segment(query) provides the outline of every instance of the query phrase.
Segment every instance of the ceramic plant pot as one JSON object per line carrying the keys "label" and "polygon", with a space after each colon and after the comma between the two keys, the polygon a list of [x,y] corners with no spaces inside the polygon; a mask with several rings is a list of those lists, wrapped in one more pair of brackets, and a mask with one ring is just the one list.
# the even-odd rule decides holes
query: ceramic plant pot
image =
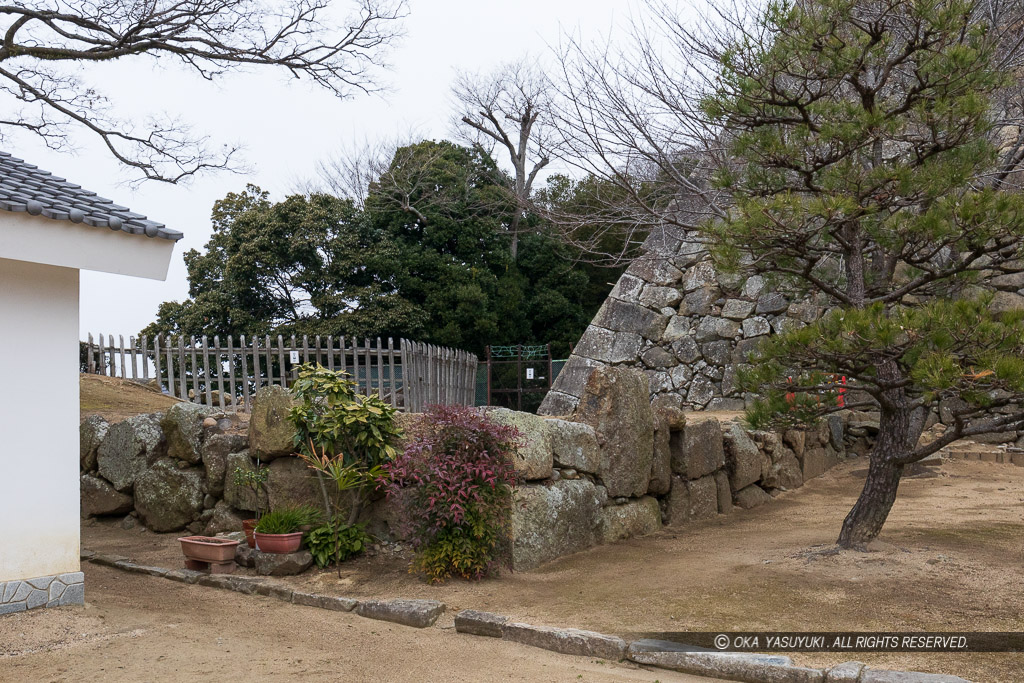
{"label": "ceramic plant pot", "polygon": [[239,541],[221,538],[198,536],[191,536],[178,538],[181,544],[183,553],[188,559],[208,563],[220,563],[233,561]]}
{"label": "ceramic plant pot", "polygon": [[250,548],[255,548],[256,546],[254,538],[254,529],[257,523],[257,519],[251,519],[242,521],[244,535]]}
{"label": "ceramic plant pot", "polygon": [[256,532],[254,534],[256,543],[260,552],[268,553],[283,554],[297,552],[301,544],[303,535],[302,531],[288,534],[267,534]]}

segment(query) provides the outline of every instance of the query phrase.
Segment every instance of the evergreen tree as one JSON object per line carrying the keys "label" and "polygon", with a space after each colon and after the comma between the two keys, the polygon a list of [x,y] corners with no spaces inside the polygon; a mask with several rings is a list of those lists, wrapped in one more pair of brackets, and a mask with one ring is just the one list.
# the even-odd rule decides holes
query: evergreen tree
{"label": "evergreen tree", "polygon": [[[985,293],[994,278],[1021,272],[1024,201],[1007,183],[1018,174],[1020,125],[1005,125],[1009,90],[1020,53],[1018,5],[958,0],[772,2],[752,17],[724,9],[696,29],[656,4],[680,61],[663,62],[644,35],[622,65],[584,54],[565,70],[578,78],[567,87],[582,115],[572,139],[592,142],[590,160],[633,201],[628,208],[709,237],[719,266],[766,274],[774,284],[808,296],[826,295],[835,305],[820,321],[779,335],[761,346],[743,383],[762,397],[748,417],[756,426],[805,424],[839,409],[834,381],[844,375],[851,384],[846,407],[877,411],[881,419],[864,489],[843,524],[838,542],[841,547],[861,547],[878,535],[894,503],[903,469],[962,437],[1024,429],[1024,313],[1019,295]],[[656,168],[680,203],[703,201],[703,214],[645,205],[620,169],[637,158]],[[941,401],[952,421],[942,436],[929,442],[919,438]],[[678,153],[685,145],[698,173],[676,174]]]}

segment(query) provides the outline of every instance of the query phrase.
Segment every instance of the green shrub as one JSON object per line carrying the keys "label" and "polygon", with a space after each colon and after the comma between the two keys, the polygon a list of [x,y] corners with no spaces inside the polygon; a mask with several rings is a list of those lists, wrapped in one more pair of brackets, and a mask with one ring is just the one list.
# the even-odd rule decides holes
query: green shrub
{"label": "green shrub", "polygon": [[318,567],[324,568],[333,563],[338,564],[363,552],[372,539],[370,535],[366,533],[364,524],[348,524],[337,518],[310,531],[306,538],[307,547],[311,552]]}
{"label": "green shrub", "polygon": [[508,547],[508,533],[513,485],[517,478],[512,459],[520,435],[514,427],[495,424],[472,408],[453,406],[433,406],[424,418],[422,432],[409,442],[401,455],[385,466],[390,478],[386,485],[389,498],[398,505],[403,529],[411,540],[417,553],[413,566],[432,582],[441,582],[453,574],[465,578],[482,578],[504,560],[503,553]]}
{"label": "green shrub", "polygon": [[322,518],[320,511],[311,506],[291,506],[276,509],[264,514],[259,520],[255,528],[255,532],[267,534],[286,534],[298,532],[304,526],[317,524]]}
{"label": "green shrub", "polygon": [[263,513],[263,504],[266,494],[266,485],[269,475],[269,469],[262,466],[257,459],[256,467],[252,469],[244,469],[237,466],[233,472],[233,481],[235,486],[247,488],[253,492],[253,505],[255,509],[255,517],[258,521]]}
{"label": "green shrub", "polygon": [[345,514],[349,526],[356,522],[370,492],[376,488],[382,476],[381,466],[396,456],[395,444],[401,433],[394,420],[395,409],[375,396],[363,396],[356,393],[356,385],[345,373],[328,370],[317,364],[309,363],[299,366],[298,378],[290,389],[299,403],[289,411],[289,419],[296,429],[294,440],[298,456],[315,472],[323,485],[325,478],[333,483],[333,495],[322,485],[325,512],[331,519]]}

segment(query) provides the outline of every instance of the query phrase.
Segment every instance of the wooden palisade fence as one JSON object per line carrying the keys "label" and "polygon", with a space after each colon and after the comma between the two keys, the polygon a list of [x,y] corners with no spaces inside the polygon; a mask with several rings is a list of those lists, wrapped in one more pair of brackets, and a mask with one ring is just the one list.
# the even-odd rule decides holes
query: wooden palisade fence
{"label": "wooden palisade fence", "polygon": [[89,335],[84,345],[83,371],[146,382],[159,382],[160,390],[172,396],[229,410],[248,410],[252,395],[262,387],[270,385],[289,386],[296,377],[295,365],[315,361],[328,369],[347,372],[356,383],[358,394],[374,394],[405,412],[421,412],[430,404],[474,405],[477,356],[468,352],[400,339],[396,349],[393,339],[365,339],[362,344],[354,338],[275,336],[226,338],[223,344],[219,336],[198,338],[178,336],[142,337],[129,336],[126,345],[124,335]]}

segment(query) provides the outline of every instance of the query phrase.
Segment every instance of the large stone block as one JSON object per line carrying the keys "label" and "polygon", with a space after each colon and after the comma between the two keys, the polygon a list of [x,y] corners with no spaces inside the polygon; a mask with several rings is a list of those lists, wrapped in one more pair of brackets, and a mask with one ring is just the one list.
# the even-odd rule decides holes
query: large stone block
{"label": "large stone block", "polygon": [[527,570],[558,557],[583,550],[599,542],[601,525],[601,501],[594,483],[584,479],[574,480],[561,480],[550,485],[526,485],[515,487],[511,523],[512,563],[514,570]]}
{"label": "large stone block", "polygon": [[275,385],[259,389],[253,398],[249,426],[249,445],[252,456],[257,457],[266,462],[278,457],[290,455],[295,451],[294,443],[295,429],[288,419],[289,412],[294,404],[294,400],[288,389]]}
{"label": "large stone block", "polygon": [[559,391],[551,390],[545,396],[538,410],[538,414],[543,415],[554,415],[567,416],[572,414],[578,405],[579,401],[579,397]]}
{"label": "large stone block", "polygon": [[105,480],[88,474],[82,474],[80,478],[80,497],[82,513],[89,516],[95,516],[125,514],[133,510],[133,498],[129,495],[119,492]]}
{"label": "large stone block", "polygon": [[163,416],[160,424],[167,440],[167,452],[169,456],[192,464],[201,462],[201,452],[203,436],[203,422],[213,409],[201,405],[185,402],[174,404]]}
{"label": "large stone block", "polygon": [[654,419],[649,397],[647,376],[640,371],[622,367],[601,367],[592,372],[573,420],[591,425],[596,431],[601,452],[601,464],[599,474],[610,496],[639,497],[647,492],[651,469],[654,442]]}
{"label": "large stone block", "polygon": [[713,518],[719,511],[718,496],[718,487],[713,474],[694,480],[687,480],[677,476],[673,477],[672,486],[667,503],[666,516],[666,524],[674,526],[682,525],[694,521]]}
{"label": "large stone block", "polygon": [[313,555],[307,550],[302,550],[292,553],[265,553],[257,550],[253,552],[254,566],[258,575],[267,576],[286,576],[299,574],[309,568],[313,563]]}
{"label": "large stone block", "polygon": [[643,290],[639,298],[640,303],[652,309],[659,310],[665,307],[673,307],[680,301],[681,296],[678,290],[674,287],[670,287],[654,285],[647,285]]}
{"label": "large stone block", "polygon": [[672,353],[658,346],[654,346],[643,352],[640,357],[643,362],[647,367],[655,369],[668,369],[678,365],[678,360]]}
{"label": "large stone block", "polygon": [[731,487],[733,491],[738,491],[757,482],[760,478],[767,461],[765,456],[743,428],[739,424],[733,423],[725,430],[724,439],[725,451],[727,455],[727,468]]}
{"label": "large stone block", "polygon": [[678,311],[680,315],[689,316],[706,315],[710,312],[712,307],[721,294],[717,287],[710,285],[706,285],[686,294],[679,306]]}
{"label": "large stone block", "polygon": [[552,390],[547,393],[538,410],[538,414],[556,416],[568,416],[572,414],[578,404],[578,400],[583,394],[587,382],[593,370],[601,365],[598,361],[573,354],[560,372]]}
{"label": "large stone block", "polygon": [[206,475],[208,492],[215,497],[223,496],[225,475],[227,470],[227,459],[230,454],[236,453],[246,450],[248,442],[245,436],[237,434],[214,434],[207,438],[202,447],[202,461]]}
{"label": "large stone block", "polygon": [[594,428],[590,425],[558,419],[551,419],[547,421],[554,463],[559,467],[575,469],[580,472],[597,473],[600,468],[600,449]]}
{"label": "large stone block", "polygon": [[503,627],[508,621],[507,617],[492,613],[473,610],[463,610],[455,615],[454,621],[456,632],[489,637],[501,638],[503,634]]}
{"label": "large stone block", "polygon": [[233,507],[241,510],[253,512],[260,508],[265,510],[268,504],[265,490],[261,491],[258,496],[253,490],[245,486],[235,485],[235,479],[236,469],[245,472],[255,471],[256,466],[249,454],[249,451],[243,451],[228,456],[224,484],[224,500]]}
{"label": "large stone block", "polygon": [[665,258],[650,255],[639,258],[633,261],[627,269],[625,274],[651,284],[658,285],[671,285],[679,282],[682,277],[683,273]]}
{"label": "large stone block", "polygon": [[764,504],[771,501],[771,496],[755,484],[746,487],[741,490],[734,493],[733,501],[736,506],[745,509],[753,508]]}
{"label": "large stone block", "polygon": [[683,430],[673,436],[672,469],[674,473],[689,479],[696,479],[712,473],[725,465],[722,431],[718,420],[709,416],[700,416],[695,414],[689,417]]}
{"label": "large stone block", "polygon": [[519,431],[520,439],[514,462],[516,471],[526,480],[548,479],[551,475],[553,464],[552,438],[548,420],[533,414],[515,411],[504,408],[492,408],[487,411],[487,415],[493,422],[514,427]]}
{"label": "large stone block", "polygon": [[132,490],[136,479],[148,466],[165,452],[166,446],[157,415],[138,415],[111,425],[97,452],[98,472],[119,491],[128,492]]}
{"label": "large stone block", "polygon": [[204,474],[201,468],[181,469],[174,460],[162,459],[157,462],[138,478],[135,487],[135,507],[145,525],[151,530],[161,532],[176,531],[184,528],[198,518],[203,509],[203,500],[206,493],[204,486]]}
{"label": "large stone block", "polygon": [[646,535],[661,529],[661,515],[660,506],[657,500],[649,495],[620,505],[609,505],[601,508],[600,543],[609,543],[628,538]]}
{"label": "large stone block", "polygon": [[570,655],[589,657],[597,657],[614,661],[619,661],[625,657],[627,645],[621,638],[577,629],[565,629],[519,623],[505,623],[503,627],[503,639]]}
{"label": "large stone block", "polygon": [[686,396],[687,402],[695,406],[705,407],[715,394],[715,384],[704,375],[699,375],[691,382]]}
{"label": "large stone block", "polygon": [[97,468],[97,462],[98,450],[109,429],[109,424],[105,419],[99,416],[89,416],[80,423],[80,467],[82,472],[91,472]]}
{"label": "large stone block", "polygon": [[284,457],[273,460],[268,466],[269,472],[266,488],[270,509],[300,505],[310,505],[322,509],[322,494],[314,472],[303,461],[296,457]]}
{"label": "large stone block", "polygon": [[633,332],[618,332],[599,327],[589,326],[573,352],[580,356],[606,363],[621,363],[636,360],[643,342],[642,336]]}
{"label": "large stone block", "polygon": [[1024,296],[1016,293],[1004,291],[996,291],[989,308],[992,313],[996,315],[1019,310],[1024,310]]}
{"label": "large stone block", "polygon": [[213,536],[220,533],[238,531],[242,529],[242,517],[226,502],[222,500],[216,502],[212,513],[202,533],[207,536]]}
{"label": "large stone block", "polygon": [[623,301],[616,299],[607,299],[594,319],[593,325],[617,332],[636,333],[647,339],[656,340],[660,338],[668,323],[668,317],[653,311],[637,303]]}
{"label": "large stone block", "polygon": [[691,327],[689,318],[681,315],[677,315],[671,317],[665,331],[662,336],[662,342],[671,342],[688,337],[690,332]]}
{"label": "large stone block", "polygon": [[766,461],[762,477],[761,486],[768,488],[781,488],[791,490],[802,486],[804,480],[800,462],[790,449],[785,449],[769,461]]}
{"label": "large stone block", "polygon": [[825,448],[821,447],[805,448],[801,463],[801,467],[804,481],[819,476],[825,472],[826,468],[826,453]]}
{"label": "large stone block", "polygon": [[723,306],[721,316],[733,320],[742,321],[747,318],[753,313],[755,305],[753,302],[747,301],[740,299],[728,299]]}

